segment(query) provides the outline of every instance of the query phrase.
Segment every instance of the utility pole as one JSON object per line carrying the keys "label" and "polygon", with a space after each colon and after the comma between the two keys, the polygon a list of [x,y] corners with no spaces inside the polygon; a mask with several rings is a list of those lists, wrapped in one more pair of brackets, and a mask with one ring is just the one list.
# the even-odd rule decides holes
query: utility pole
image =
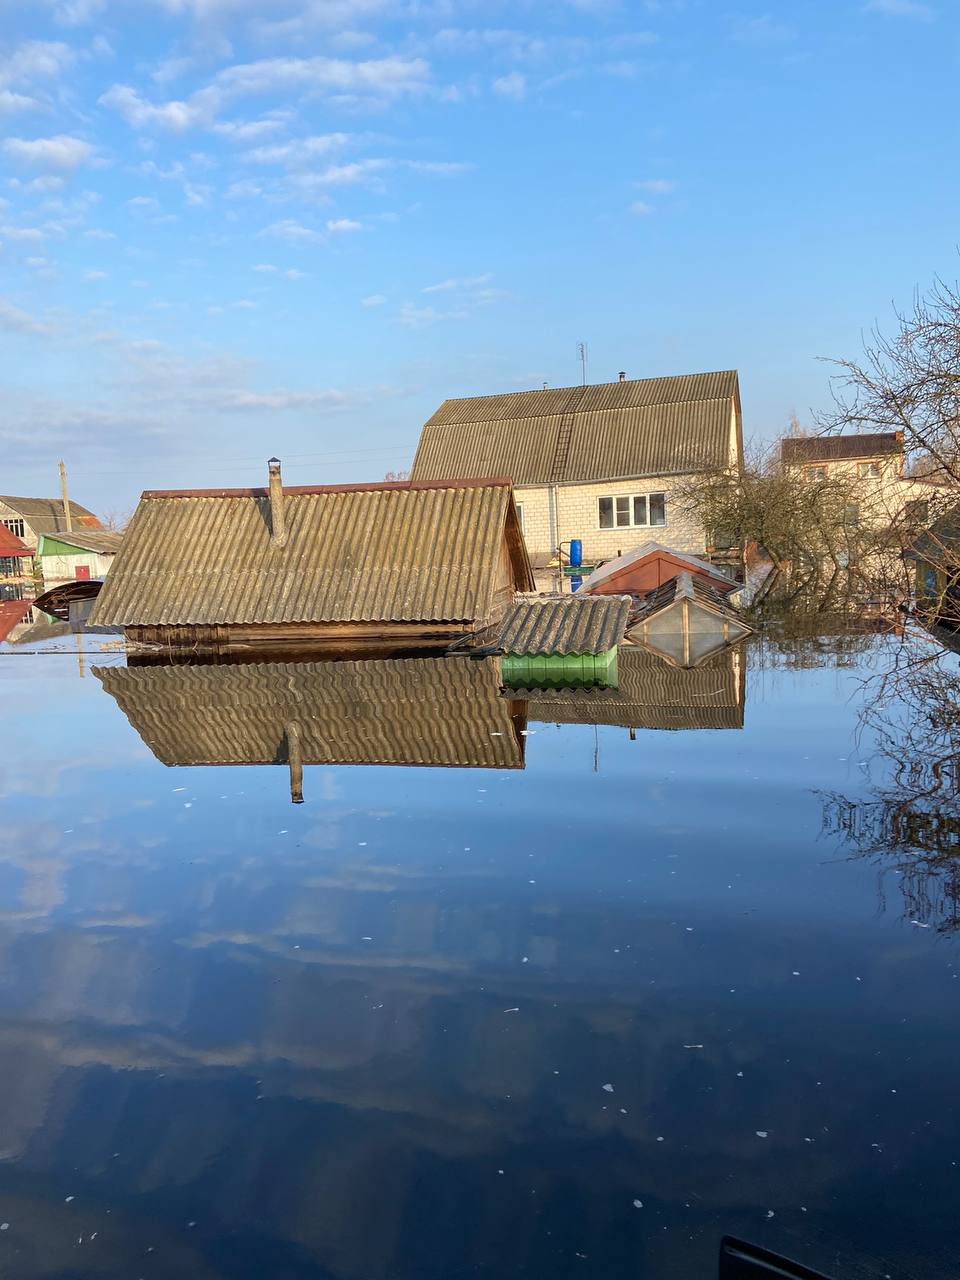
{"label": "utility pole", "polygon": [[66,532],[72,532],[72,517],[68,495],[66,469],[62,459],[59,463],[60,482],[62,501],[63,506]]}
{"label": "utility pole", "polygon": [[587,374],[588,350],[587,344],[584,340],[577,343],[577,349],[578,357],[581,363],[582,379],[582,385],[586,386]]}

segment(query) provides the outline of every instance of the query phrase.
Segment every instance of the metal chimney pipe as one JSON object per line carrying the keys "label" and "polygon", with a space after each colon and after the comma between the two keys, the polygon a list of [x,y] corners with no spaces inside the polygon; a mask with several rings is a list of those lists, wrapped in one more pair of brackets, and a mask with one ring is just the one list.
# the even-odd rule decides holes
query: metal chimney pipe
{"label": "metal chimney pipe", "polygon": [[626,371],[619,371],[618,378],[620,382],[624,382],[626,379]]}
{"label": "metal chimney pipe", "polygon": [[286,541],[286,533],[283,490],[281,474],[281,464],[279,458],[273,457],[268,462],[270,514],[271,526],[271,546],[282,547]]}
{"label": "metal chimney pipe", "polygon": [[60,482],[62,502],[63,507],[66,532],[72,532],[72,515],[69,502],[67,485],[66,468],[62,459],[59,463]]}

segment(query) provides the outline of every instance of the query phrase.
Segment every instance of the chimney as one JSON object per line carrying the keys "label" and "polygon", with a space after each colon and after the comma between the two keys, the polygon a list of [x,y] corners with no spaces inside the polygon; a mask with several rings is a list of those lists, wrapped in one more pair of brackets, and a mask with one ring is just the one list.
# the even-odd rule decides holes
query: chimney
{"label": "chimney", "polygon": [[626,381],[626,371],[619,371],[618,375],[618,379],[621,383]]}
{"label": "chimney", "polygon": [[72,532],[72,516],[68,496],[66,469],[62,459],[59,463],[60,483],[65,525],[66,532]]}
{"label": "chimney", "polygon": [[271,546],[284,547],[286,540],[286,533],[284,507],[284,499],[281,474],[281,464],[279,458],[273,457],[268,462],[271,535]]}

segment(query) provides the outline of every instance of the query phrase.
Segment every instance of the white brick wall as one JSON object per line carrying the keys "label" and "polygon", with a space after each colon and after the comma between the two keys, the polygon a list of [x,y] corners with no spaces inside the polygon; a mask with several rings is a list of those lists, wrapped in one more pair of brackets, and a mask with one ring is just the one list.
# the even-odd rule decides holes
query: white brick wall
{"label": "white brick wall", "polygon": [[[524,533],[530,556],[553,555],[557,543],[579,538],[583,541],[585,559],[589,562],[613,557],[651,540],[691,554],[703,554],[705,547],[704,531],[700,522],[680,512],[678,503],[670,501],[679,483],[689,483],[689,476],[681,481],[674,477],[639,481],[557,486],[557,528],[552,532],[550,515],[552,500],[551,489],[544,487],[518,487],[514,493],[523,510]],[[666,524],[662,526],[627,528],[604,530],[599,528],[598,497],[666,493]]]}

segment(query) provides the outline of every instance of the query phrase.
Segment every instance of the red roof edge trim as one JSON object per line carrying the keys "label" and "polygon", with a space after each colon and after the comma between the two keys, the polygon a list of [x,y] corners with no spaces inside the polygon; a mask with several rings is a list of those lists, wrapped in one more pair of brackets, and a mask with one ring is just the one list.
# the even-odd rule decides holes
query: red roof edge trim
{"label": "red roof edge trim", "polygon": [[[463,479],[444,481],[409,481],[362,483],[319,486],[283,486],[284,495],[317,495],[358,492],[442,490],[493,487],[511,487],[512,481],[504,476],[489,478]],[[269,497],[269,489],[260,488],[170,490],[147,490],[142,493],[141,500],[176,498],[196,498]]]}

